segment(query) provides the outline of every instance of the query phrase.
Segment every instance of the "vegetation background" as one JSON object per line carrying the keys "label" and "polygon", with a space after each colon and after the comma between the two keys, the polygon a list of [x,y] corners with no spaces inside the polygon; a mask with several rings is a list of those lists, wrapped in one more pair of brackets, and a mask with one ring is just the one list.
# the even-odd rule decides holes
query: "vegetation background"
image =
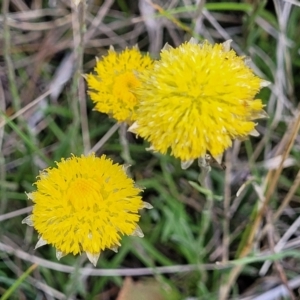
{"label": "vegetation background", "polygon": [[[300,83],[300,2],[295,0],[276,0],[212,1],[178,0],[159,1],[89,0],[85,3],[74,0],[1,0],[2,9],[0,19],[0,187],[0,299],[99,299],[103,300],[218,299],[299,299],[300,277],[300,187],[300,138],[298,134],[300,123],[299,103]],[[239,55],[249,56],[256,74],[272,83],[268,88],[264,88],[259,95],[270,118],[258,121],[257,129],[261,135],[243,142],[236,141],[224,156],[225,170],[213,163],[209,178],[210,192],[196,183],[200,171],[195,162],[187,171],[180,168],[180,162],[172,157],[145,152],[147,145],[113,120],[93,110],[93,106],[86,94],[86,87],[82,74],[92,72],[97,57],[105,55],[110,44],[118,51],[137,44],[139,48],[157,58],[161,49],[166,42],[175,47],[192,37],[217,42],[233,39],[232,46]],[[153,210],[143,211],[140,226],[145,234],[144,238],[124,238],[118,254],[108,251],[102,254],[95,269],[84,257],[67,256],[57,262],[54,248],[47,246],[34,250],[38,237],[33,229],[20,223],[33,209],[25,193],[31,191],[38,172],[72,153],[79,155],[91,151],[106,154],[116,162],[127,163],[132,159],[131,174],[138,184],[145,187],[143,199],[154,206]]]}

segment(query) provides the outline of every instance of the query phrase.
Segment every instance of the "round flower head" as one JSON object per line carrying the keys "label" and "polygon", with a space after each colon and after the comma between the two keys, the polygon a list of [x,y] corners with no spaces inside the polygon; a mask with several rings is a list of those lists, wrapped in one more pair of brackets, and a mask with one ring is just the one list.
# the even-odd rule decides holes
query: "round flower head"
{"label": "round flower head", "polygon": [[143,233],[137,224],[140,218],[138,211],[143,208],[151,208],[150,204],[143,202],[139,194],[141,190],[135,187],[133,180],[127,177],[124,167],[114,163],[104,155],[99,158],[92,155],[77,157],[73,156],[67,160],[62,159],[55,168],[49,168],[41,172],[36,183],[36,190],[27,196],[34,202],[33,213],[22,221],[38,230],[40,238],[35,248],[48,244],[55,246],[58,259],[67,254],[71,253],[75,255],[84,251],[95,266],[101,252],[107,248],[116,251],[120,245],[121,235],[132,235],[143,237]]}
{"label": "round flower head", "polygon": [[137,47],[130,49],[126,49],[120,53],[116,53],[111,46],[107,56],[104,56],[102,60],[97,60],[95,69],[96,74],[90,74],[86,75],[86,78],[89,90],[89,94],[92,100],[95,104],[95,109],[101,112],[108,114],[117,120],[129,122],[135,120],[135,110],[138,100],[134,90],[141,85],[136,75],[140,72],[152,68],[152,61],[148,54],[144,56],[141,54]]}
{"label": "round flower head", "polygon": [[191,41],[183,44],[177,48],[166,45],[161,52],[161,59],[154,63],[153,70],[143,72],[139,77],[141,83],[137,92],[140,99],[136,120],[129,130],[139,135],[149,141],[151,145],[151,149],[165,154],[170,147],[172,156],[173,155],[181,160],[183,167],[187,167],[194,159],[204,157],[208,152],[218,160],[219,156],[232,144],[232,139],[239,138],[244,138],[248,135],[257,133],[254,128],[255,124],[252,120],[266,115],[261,100],[254,99],[256,94],[264,84],[263,80],[254,75],[252,70],[246,64],[243,57],[239,57],[230,47],[230,41],[220,44],[211,45],[207,42],[198,45],[193,38]]}

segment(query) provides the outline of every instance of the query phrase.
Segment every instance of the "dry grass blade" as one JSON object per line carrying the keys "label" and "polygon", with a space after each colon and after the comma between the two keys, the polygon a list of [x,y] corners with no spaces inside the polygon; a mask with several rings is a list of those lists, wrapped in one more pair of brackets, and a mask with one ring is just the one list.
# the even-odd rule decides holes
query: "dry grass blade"
{"label": "dry grass blade", "polygon": [[121,124],[117,123],[113,125],[99,141],[94,145],[90,151],[90,153],[97,152],[109,139],[118,129],[121,126],[119,125]]}
{"label": "dry grass blade", "polygon": [[28,207],[18,210],[12,211],[12,212],[0,215],[0,222],[16,217],[24,214],[27,214],[32,211],[32,206],[29,207]]}
{"label": "dry grass blade", "polygon": [[[49,90],[31,102],[21,109],[19,110],[13,115],[9,118],[9,121],[13,121],[13,120],[17,118],[23,114],[36,105],[47,97],[51,92],[51,90]],[[4,127],[7,123],[8,121],[2,121],[0,124],[0,128]]]}
{"label": "dry grass blade", "polygon": [[193,32],[191,28],[187,26],[182,22],[178,19],[171,15],[166,11],[159,5],[149,0],[144,0],[146,1],[156,10],[162,15],[169,19],[172,22],[180,28],[191,35],[192,37],[193,33]]}
{"label": "dry grass blade", "polygon": [[[20,20],[27,20],[39,18],[46,16],[57,16],[66,15],[68,12],[68,10],[60,8],[51,8],[47,9],[40,9],[24,11],[11,13],[7,13],[7,17],[11,19]],[[0,17],[0,21],[3,21],[3,17],[1,15]]]}
{"label": "dry grass blade", "polygon": [[[0,79],[0,110],[3,112],[5,112],[6,108],[5,97],[3,89],[2,81]],[[4,130],[1,125],[0,123],[0,149],[2,149],[2,146],[4,134]]]}
{"label": "dry grass blade", "polygon": [[56,21],[43,22],[39,22],[38,26],[37,27],[36,23],[32,23],[21,21],[16,21],[12,19],[8,20],[7,22],[8,26],[18,29],[30,31],[42,31],[49,30],[56,27],[56,28],[61,27],[67,25],[71,23],[71,16],[69,13],[69,15],[61,17],[61,18],[54,20]]}
{"label": "dry grass blade", "polygon": [[[293,292],[290,288],[288,284],[288,280],[285,272],[284,269],[279,261],[275,261],[274,264],[277,271],[280,279],[281,279],[282,283],[286,288],[288,290],[289,294],[291,300],[296,300],[296,298]],[[269,212],[267,215],[267,221],[270,226],[268,227],[269,229],[267,233],[268,241],[271,249],[275,254],[274,235],[274,227],[272,223],[271,225],[271,217]]]}
{"label": "dry grass blade", "polygon": [[97,15],[94,17],[90,26],[84,36],[84,41],[86,42],[91,39],[99,27],[103,19],[114,2],[114,0],[106,0],[101,6],[101,7],[98,11]]}
{"label": "dry grass blade", "polygon": [[225,177],[224,196],[224,212],[223,233],[223,247],[222,251],[223,253],[222,257],[222,261],[225,262],[229,259],[229,255],[230,235],[230,211],[231,189],[231,185],[230,185],[232,178],[231,180],[232,165],[231,160],[232,162],[232,151],[228,150],[225,157],[226,163]]}
{"label": "dry grass blade", "polygon": [[[281,162],[276,170],[270,170],[267,175],[265,180],[267,188],[262,206],[258,212],[256,217],[254,221],[246,243],[240,254],[240,258],[244,257],[248,255],[252,249],[253,242],[259,226],[263,217],[269,202],[276,189],[279,178],[281,173],[283,169],[284,162],[288,156],[297,137],[300,127],[300,111],[298,110],[296,114],[293,122],[291,122],[290,126],[285,135],[283,141],[284,139],[286,143],[282,153],[276,153],[276,155],[282,155]],[[227,282],[221,287],[220,292],[220,300],[227,299],[229,293],[231,288],[235,282],[237,277],[240,273],[242,269],[242,266],[238,266],[231,271]]]}
{"label": "dry grass blade", "polygon": [[[283,285],[281,285],[268,291],[259,295],[260,296],[254,296],[249,299],[247,296],[247,298],[243,298],[240,300],[260,300],[273,299],[277,299],[280,297],[285,297],[289,295],[289,290]],[[287,282],[290,289],[296,289],[300,287],[300,277],[297,277],[293,279]]]}
{"label": "dry grass blade", "polygon": [[[207,270],[226,269],[232,265],[226,265],[206,264],[204,265],[180,265],[170,266],[151,268],[132,268],[110,269],[98,269],[87,267],[79,269],[82,275],[97,276],[138,276],[160,274],[183,273],[201,269]],[[72,273],[75,271],[75,267],[49,261],[50,260],[43,259],[11,246],[0,242],[0,250],[9,254],[15,255],[17,257],[23,260],[34,263],[47,268],[50,269],[66,273]]]}
{"label": "dry grass blade", "polygon": [[300,184],[300,169],[292,185],[284,199],[280,206],[274,214],[272,218],[272,222],[274,223],[280,216],[292,199],[298,188]]}
{"label": "dry grass blade", "polygon": [[[300,218],[299,216],[296,220],[289,228],[281,238],[278,242],[273,248],[273,250],[276,254],[277,253],[284,248],[287,242],[291,237],[291,236],[295,234],[295,233],[298,229],[300,225]],[[263,265],[259,273],[261,276],[265,275],[269,268],[271,264],[271,262],[270,261],[266,261]],[[268,226],[267,228],[269,229],[269,226],[267,225]]]}
{"label": "dry grass blade", "polygon": [[144,0],[139,0],[139,7],[142,17],[143,15],[145,25],[147,29],[149,36],[149,40],[150,44],[149,48],[149,52],[156,56],[159,54],[160,50],[162,47],[162,38],[163,40],[162,33],[163,33],[162,26],[162,20],[158,19],[147,18],[147,16],[151,14],[155,15],[155,10],[153,6],[148,1]]}

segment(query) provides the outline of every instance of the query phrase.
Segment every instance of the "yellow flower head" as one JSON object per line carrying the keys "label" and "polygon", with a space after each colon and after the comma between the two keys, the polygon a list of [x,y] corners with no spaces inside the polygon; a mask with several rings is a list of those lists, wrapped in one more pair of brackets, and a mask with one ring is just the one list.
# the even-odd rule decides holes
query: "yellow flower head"
{"label": "yellow flower head", "polygon": [[137,47],[130,49],[126,49],[118,55],[111,46],[107,56],[104,56],[102,60],[97,60],[95,70],[96,74],[88,74],[86,78],[89,90],[89,94],[92,100],[95,104],[95,109],[101,112],[108,114],[117,120],[129,122],[135,120],[135,110],[138,100],[135,91],[140,84],[137,74],[152,67],[152,61],[148,54],[144,56],[141,54]]}
{"label": "yellow flower head", "polygon": [[95,266],[101,252],[107,248],[116,251],[120,245],[121,235],[135,235],[143,238],[143,234],[137,223],[140,217],[138,211],[143,208],[151,208],[150,204],[143,202],[139,194],[142,191],[134,186],[134,181],[127,176],[124,168],[108,159],[104,155],[99,158],[92,155],[77,157],[73,156],[67,160],[63,159],[57,163],[57,168],[49,168],[41,172],[36,183],[36,190],[27,196],[34,202],[32,215],[25,218],[22,222],[34,227],[38,231],[40,238],[35,248],[51,243],[56,249],[58,259],[69,253],[76,254],[84,252]]}
{"label": "yellow flower head", "polygon": [[260,99],[254,99],[256,94],[264,84],[263,80],[254,75],[252,70],[246,65],[243,57],[237,56],[235,52],[229,49],[230,41],[220,44],[211,45],[207,42],[198,45],[193,38],[191,41],[183,44],[177,48],[166,45],[161,52],[161,59],[155,62],[152,70],[143,72],[139,77],[141,83],[137,92],[140,99],[136,121],[129,130],[148,140],[151,144],[151,149],[165,154],[170,147],[172,154],[183,162],[188,162],[203,156],[208,152],[214,157],[220,156],[232,143],[232,139],[245,137],[250,134],[255,132],[255,124],[252,120],[266,115],[262,109],[263,105]]}

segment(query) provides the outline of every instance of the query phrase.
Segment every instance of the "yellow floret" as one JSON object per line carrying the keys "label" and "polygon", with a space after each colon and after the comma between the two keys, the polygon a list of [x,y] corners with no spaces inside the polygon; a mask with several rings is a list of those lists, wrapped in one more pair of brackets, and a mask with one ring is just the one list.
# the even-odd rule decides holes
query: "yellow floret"
{"label": "yellow floret", "polygon": [[107,248],[116,249],[120,246],[121,235],[143,235],[137,224],[140,217],[138,211],[144,207],[150,208],[150,205],[143,202],[139,194],[142,191],[134,186],[134,181],[126,175],[124,168],[108,159],[104,155],[99,158],[92,155],[77,157],[73,156],[69,159],[58,162],[56,168],[48,168],[41,173],[36,183],[36,191],[29,194],[29,198],[33,200],[34,204],[32,215],[26,218],[23,222],[33,226],[38,231],[40,238],[37,247],[47,244],[51,244],[57,249],[58,257],[71,253],[75,255],[82,252],[86,252],[93,263],[97,262],[100,252]]}
{"label": "yellow floret", "polygon": [[143,72],[139,77],[141,83],[137,91],[140,101],[137,111],[136,123],[132,125],[131,130],[149,141],[154,150],[165,154],[170,147],[171,154],[183,161],[189,161],[203,156],[208,152],[215,157],[221,155],[226,149],[232,145],[232,140],[238,138],[244,138],[253,132],[255,125],[253,119],[264,115],[263,106],[260,100],[254,98],[261,88],[262,80],[254,74],[252,70],[246,65],[243,57],[238,57],[233,50],[226,49],[228,45],[220,44],[211,45],[207,41],[199,45],[192,40],[176,48],[166,46],[161,52],[161,59],[155,62],[152,70]]}
{"label": "yellow floret", "polygon": [[118,54],[112,49],[108,50],[108,55],[104,56],[102,60],[97,60],[95,70],[95,74],[90,74],[86,75],[86,78],[89,90],[89,94],[95,105],[95,109],[100,112],[106,113],[119,121],[124,121],[130,123],[135,120],[135,111],[138,100],[135,90],[141,85],[137,76],[139,72],[152,68],[152,61],[148,54],[143,56],[137,48],[133,48],[131,49],[126,49],[122,52]]}

